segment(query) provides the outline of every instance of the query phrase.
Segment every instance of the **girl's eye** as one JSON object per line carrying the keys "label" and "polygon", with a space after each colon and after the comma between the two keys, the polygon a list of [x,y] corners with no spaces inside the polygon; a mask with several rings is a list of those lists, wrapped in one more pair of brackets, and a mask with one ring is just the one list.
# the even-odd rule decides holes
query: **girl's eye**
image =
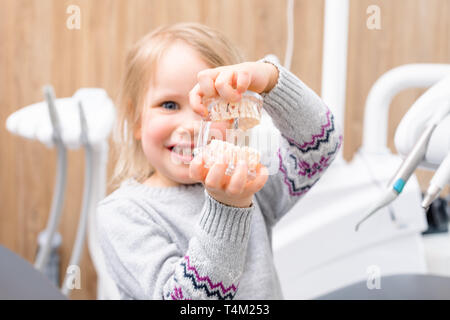
{"label": "girl's eye", "polygon": [[171,110],[177,110],[178,108],[178,104],[172,101],[165,101],[167,102],[163,102],[161,105],[164,109]]}

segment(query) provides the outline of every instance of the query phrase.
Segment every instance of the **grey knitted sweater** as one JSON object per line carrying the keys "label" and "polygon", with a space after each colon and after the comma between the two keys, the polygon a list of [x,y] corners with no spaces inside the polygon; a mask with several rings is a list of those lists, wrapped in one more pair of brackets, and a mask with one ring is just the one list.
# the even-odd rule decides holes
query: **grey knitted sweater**
{"label": "grey knitted sweater", "polygon": [[218,202],[208,195],[202,184],[185,185],[163,188],[144,185],[132,179],[124,181],[119,188],[99,203],[97,213],[98,236],[110,274],[123,299],[282,299],[282,293],[273,260],[271,245],[271,229],[318,180],[333,160],[341,144],[342,137],[334,122],[331,112],[320,98],[291,72],[276,63],[271,62],[279,69],[278,83],[269,93],[265,94],[263,107],[271,117],[281,134],[279,149],[276,155],[278,171],[270,176],[263,188],[255,194],[252,205],[248,208],[236,208]]}

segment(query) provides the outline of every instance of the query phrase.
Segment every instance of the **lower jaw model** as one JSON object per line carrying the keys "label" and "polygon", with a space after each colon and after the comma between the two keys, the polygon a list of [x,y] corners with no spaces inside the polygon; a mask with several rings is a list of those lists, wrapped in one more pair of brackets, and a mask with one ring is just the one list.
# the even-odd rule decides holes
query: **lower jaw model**
{"label": "lower jaw model", "polygon": [[203,158],[205,162],[205,167],[210,168],[215,163],[222,163],[220,162],[229,163],[225,174],[231,175],[234,171],[239,161],[243,161],[247,164],[249,177],[251,178],[255,177],[257,168],[260,161],[260,153],[256,150],[246,146],[240,147],[229,142],[216,139],[213,139],[207,146],[203,148]]}

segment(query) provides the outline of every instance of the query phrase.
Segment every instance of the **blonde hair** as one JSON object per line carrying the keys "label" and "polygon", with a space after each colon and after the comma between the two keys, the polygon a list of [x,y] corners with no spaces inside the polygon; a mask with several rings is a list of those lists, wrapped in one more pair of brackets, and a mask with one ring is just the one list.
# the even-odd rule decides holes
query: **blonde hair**
{"label": "blonde hair", "polygon": [[133,178],[141,183],[155,171],[145,157],[140,140],[135,139],[134,134],[139,125],[141,113],[150,84],[154,78],[154,70],[160,58],[173,42],[180,40],[184,41],[198,52],[206,64],[213,68],[226,65],[236,64],[244,61],[242,54],[219,32],[207,26],[197,23],[180,23],[172,25],[159,27],[142,38],[128,52],[125,63],[125,72],[122,78],[116,103],[118,111],[115,131],[113,137],[113,149],[117,160],[111,181],[112,187],[117,187],[124,179]]}

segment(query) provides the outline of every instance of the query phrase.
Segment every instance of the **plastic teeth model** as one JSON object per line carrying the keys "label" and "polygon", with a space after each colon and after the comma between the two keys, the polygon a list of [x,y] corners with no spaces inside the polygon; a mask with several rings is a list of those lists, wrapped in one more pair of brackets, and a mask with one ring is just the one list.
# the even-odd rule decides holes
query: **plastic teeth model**
{"label": "plastic teeth model", "polygon": [[256,150],[246,146],[240,147],[229,142],[215,139],[203,149],[204,153],[203,155],[205,163],[205,167],[209,168],[216,162],[225,161],[228,165],[226,172],[227,175],[231,175],[236,167],[239,161],[243,160],[247,164],[249,176],[254,177],[256,174],[257,167],[260,161],[260,153]]}
{"label": "plastic teeth model", "polygon": [[212,121],[226,121],[232,119],[238,119],[239,124],[238,129],[247,130],[259,124],[261,120],[261,110],[263,99],[258,93],[247,91],[242,94],[242,98],[239,102],[233,103],[225,101],[221,98],[217,99],[210,99],[205,102],[208,107],[211,122]]}
{"label": "plastic teeth model", "polygon": [[[215,162],[225,161],[228,165],[225,174],[232,175],[239,161],[242,160],[247,164],[249,179],[254,178],[261,158],[259,151],[250,147],[244,143],[237,141],[242,141],[245,139],[239,139],[244,132],[258,125],[261,120],[261,110],[263,102],[263,98],[258,94],[250,91],[246,91],[239,102],[231,103],[219,98],[210,99],[203,102],[207,107],[209,112],[207,120],[202,121],[200,133],[198,138],[197,147],[194,154],[202,150],[206,168],[210,168]],[[225,140],[216,139],[210,140],[209,132],[212,122],[233,122],[232,128],[226,130],[232,130],[226,133],[231,134],[233,138],[238,138],[231,144],[228,136]]]}

